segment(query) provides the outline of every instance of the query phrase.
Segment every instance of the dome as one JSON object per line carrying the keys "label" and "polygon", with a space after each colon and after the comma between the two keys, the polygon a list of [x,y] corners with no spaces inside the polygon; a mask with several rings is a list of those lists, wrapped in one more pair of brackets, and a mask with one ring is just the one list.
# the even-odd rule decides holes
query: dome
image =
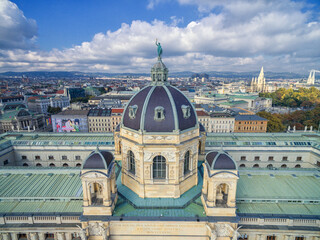
{"label": "dome", "polygon": [[124,112],[122,120],[122,126],[133,130],[140,131],[161,133],[166,132],[181,131],[192,128],[198,127],[196,112],[187,97],[180,91],[176,88],[167,84],[160,85],[152,85],[144,88],[134,96],[131,99]]}
{"label": "dome", "polygon": [[210,151],[210,152],[206,154],[205,159],[206,162],[209,166],[211,170],[236,170],[237,168],[235,163],[231,156],[226,152],[224,151]]}
{"label": "dome", "polygon": [[99,151],[98,147],[97,150],[94,151],[88,156],[83,165],[83,169],[108,169],[108,168],[110,164],[113,160],[114,158],[112,153],[107,151]]}

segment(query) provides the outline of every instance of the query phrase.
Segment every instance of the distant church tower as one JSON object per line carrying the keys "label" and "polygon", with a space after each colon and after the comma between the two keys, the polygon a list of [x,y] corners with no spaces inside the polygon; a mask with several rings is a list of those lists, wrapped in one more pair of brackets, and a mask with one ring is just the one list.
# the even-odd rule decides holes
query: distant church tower
{"label": "distant church tower", "polygon": [[258,78],[252,78],[251,85],[250,83],[250,88],[251,92],[265,92],[267,91],[265,79],[264,74],[263,67],[262,67],[259,75]]}

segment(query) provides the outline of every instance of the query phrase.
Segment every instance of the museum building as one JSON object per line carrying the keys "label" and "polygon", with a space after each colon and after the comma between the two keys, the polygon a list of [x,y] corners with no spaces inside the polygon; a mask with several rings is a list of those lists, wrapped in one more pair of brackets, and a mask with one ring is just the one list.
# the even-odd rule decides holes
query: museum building
{"label": "museum building", "polygon": [[0,170],[0,234],[3,240],[29,239],[34,240],[54,239],[58,240],[85,239],[96,240],[155,239],[268,240],[315,240],[320,238],[320,174],[317,165],[319,161],[319,134],[280,134],[276,136],[268,134],[253,135],[239,134],[212,134],[209,141],[204,128],[198,121],[195,109],[186,96],[168,82],[168,71],[159,54],[158,60],[151,70],[151,83],[132,97],[123,113],[122,120],[113,137],[106,134],[15,134],[2,135],[0,141],[0,160],[7,159]]}

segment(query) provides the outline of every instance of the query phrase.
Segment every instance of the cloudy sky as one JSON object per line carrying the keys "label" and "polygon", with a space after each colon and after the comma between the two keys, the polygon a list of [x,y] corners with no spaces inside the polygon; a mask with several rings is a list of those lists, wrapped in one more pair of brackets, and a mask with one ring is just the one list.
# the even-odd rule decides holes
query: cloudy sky
{"label": "cloudy sky", "polygon": [[205,71],[258,71],[263,65],[265,71],[282,72],[286,71],[307,74],[310,69],[320,69],[320,0],[145,0],[134,1],[130,0],[57,0],[53,1],[35,0],[0,0],[0,72],[11,71],[43,71],[124,72],[147,73],[156,60],[156,52],[155,39],[158,38],[163,48],[163,60],[171,72],[184,71],[200,72]]}

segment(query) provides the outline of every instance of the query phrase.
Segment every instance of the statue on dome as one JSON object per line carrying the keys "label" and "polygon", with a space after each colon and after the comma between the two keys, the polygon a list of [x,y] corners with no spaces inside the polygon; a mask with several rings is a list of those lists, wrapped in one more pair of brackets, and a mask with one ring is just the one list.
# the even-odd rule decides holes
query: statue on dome
{"label": "statue on dome", "polygon": [[161,58],[162,52],[162,48],[160,44],[161,43],[157,41],[157,38],[156,41],[158,55],[158,58]]}

